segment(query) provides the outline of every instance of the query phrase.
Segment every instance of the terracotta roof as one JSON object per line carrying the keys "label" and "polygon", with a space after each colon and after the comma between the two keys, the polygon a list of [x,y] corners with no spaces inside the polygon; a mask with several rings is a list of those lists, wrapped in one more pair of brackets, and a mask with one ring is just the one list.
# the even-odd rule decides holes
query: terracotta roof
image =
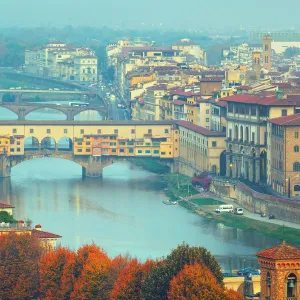
{"label": "terracotta roof", "polygon": [[155,85],[147,88],[147,90],[167,90],[167,85],[162,84],[160,85]]}
{"label": "terracotta roof", "polygon": [[218,132],[209,130],[205,128],[191,123],[186,121],[178,121],[178,125],[186,128],[201,134],[205,136],[225,137],[226,135],[226,133],[224,132]]}
{"label": "terracotta roof", "polygon": [[246,91],[250,90],[250,87],[245,85],[243,85],[238,87],[235,89],[240,90],[246,90]]}
{"label": "terracotta roof", "polygon": [[298,248],[288,245],[285,244],[285,242],[282,244],[278,245],[275,247],[264,250],[257,253],[256,256],[264,258],[274,259],[278,260],[283,259],[283,260],[288,259],[300,259],[300,251]]}
{"label": "terracotta roof", "polygon": [[255,104],[267,106],[296,106],[296,102],[288,99],[278,99],[275,95],[267,96],[254,95],[244,94],[237,94],[239,95],[234,95],[222,98],[222,99],[227,101],[230,102],[240,103],[251,104]]}
{"label": "terracotta roof", "polygon": [[206,77],[201,79],[200,82],[200,83],[203,82],[222,82],[223,78],[221,77],[214,76],[212,77]]}
{"label": "terracotta roof", "polygon": [[209,98],[198,98],[194,100],[198,103],[202,103],[209,102],[213,99],[211,97]]}
{"label": "terracotta roof", "polygon": [[175,105],[180,105],[181,106],[187,104],[187,102],[186,101],[178,100],[174,100],[173,103]]}
{"label": "terracotta roof", "polygon": [[33,229],[32,231],[32,235],[38,238],[42,238],[44,239],[48,238],[52,239],[55,238],[57,239],[62,237],[62,236],[54,234],[49,232]]}
{"label": "terracotta roof", "polygon": [[0,208],[3,208],[1,209],[6,208],[15,208],[15,207],[9,204],[1,203],[0,204]]}
{"label": "terracotta roof", "polygon": [[267,121],[273,124],[285,126],[299,126],[300,124],[300,113],[296,114],[290,115],[289,116],[285,116],[277,118],[269,119],[271,120]]}

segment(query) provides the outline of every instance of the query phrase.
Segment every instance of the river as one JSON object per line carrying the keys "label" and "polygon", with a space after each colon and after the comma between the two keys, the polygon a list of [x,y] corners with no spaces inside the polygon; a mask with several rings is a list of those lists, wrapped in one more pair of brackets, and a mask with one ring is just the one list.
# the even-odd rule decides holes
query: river
{"label": "river", "polygon": [[[254,255],[257,251],[276,245],[278,241],[250,231],[230,228],[201,216],[196,215],[180,206],[169,206],[162,203],[165,198],[163,191],[164,187],[159,176],[138,168],[126,161],[119,162],[105,168],[101,179],[81,179],[81,166],[69,161],[52,158],[43,158],[23,162],[13,168],[11,178],[0,179],[0,202],[9,203],[15,206],[14,213],[17,219],[31,218],[35,224],[41,224],[44,230],[62,235],[61,245],[76,249],[86,243],[94,242],[104,248],[110,256],[127,253],[140,259],[155,258],[167,255],[171,249],[184,241],[191,245],[207,247],[218,258],[225,270],[236,269],[251,266],[258,266]],[[42,117],[53,118],[52,112],[44,111]],[[6,112],[0,111],[0,118],[7,117]],[[82,118],[90,118],[87,112]]]}

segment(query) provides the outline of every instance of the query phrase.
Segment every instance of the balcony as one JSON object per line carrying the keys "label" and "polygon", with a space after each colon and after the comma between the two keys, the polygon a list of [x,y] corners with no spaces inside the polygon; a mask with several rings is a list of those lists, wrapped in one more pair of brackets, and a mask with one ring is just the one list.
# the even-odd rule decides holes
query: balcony
{"label": "balcony", "polygon": [[[297,300],[297,297],[286,297],[286,300]],[[269,297],[269,299],[270,299],[270,298]]]}

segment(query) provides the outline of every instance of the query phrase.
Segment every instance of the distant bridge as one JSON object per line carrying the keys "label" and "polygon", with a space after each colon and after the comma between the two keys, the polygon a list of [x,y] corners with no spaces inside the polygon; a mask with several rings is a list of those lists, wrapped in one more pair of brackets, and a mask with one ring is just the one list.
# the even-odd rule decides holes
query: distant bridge
{"label": "distant bridge", "polygon": [[4,108],[9,110],[17,114],[19,121],[24,121],[26,116],[31,112],[37,110],[47,108],[62,112],[66,115],[68,121],[72,121],[77,114],[84,111],[96,111],[104,118],[102,119],[107,119],[107,108],[103,106],[91,106],[93,105],[85,106],[67,106],[51,104],[37,104],[33,103],[23,104],[17,104],[8,102],[2,103],[0,101],[0,108]]}
{"label": "distant bridge", "polygon": [[0,93],[22,93],[37,93],[60,94],[72,94],[95,95],[98,93],[94,92],[87,91],[63,90],[57,90],[51,89],[53,90],[31,89],[0,89]]}

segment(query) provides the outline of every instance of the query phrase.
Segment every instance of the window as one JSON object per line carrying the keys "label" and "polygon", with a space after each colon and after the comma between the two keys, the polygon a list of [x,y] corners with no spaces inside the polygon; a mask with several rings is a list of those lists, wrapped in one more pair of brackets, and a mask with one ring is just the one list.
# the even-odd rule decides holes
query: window
{"label": "window", "polygon": [[159,154],[159,150],[154,150],[154,154]]}
{"label": "window", "polygon": [[20,148],[17,148],[17,152],[20,152]]}
{"label": "window", "polygon": [[67,134],[68,133],[68,129],[64,129],[64,133]]}
{"label": "window", "polygon": [[118,134],[118,129],[114,129],[114,134]]}
{"label": "window", "polygon": [[170,155],[173,153],[169,152],[169,156]]}
{"label": "window", "polygon": [[161,155],[165,155],[166,153],[165,152],[161,152]]}
{"label": "window", "polygon": [[120,152],[123,153],[126,151],[124,149],[120,149]]}
{"label": "window", "polygon": [[91,152],[91,149],[86,149],[86,152]]}
{"label": "window", "polygon": [[170,130],[166,129],[163,131],[167,134],[170,132],[168,131]]}
{"label": "window", "polygon": [[84,129],[80,129],[80,134],[84,134]]}
{"label": "window", "polygon": [[133,148],[129,148],[129,153],[133,153],[134,151],[134,149]]}
{"label": "window", "polygon": [[151,150],[146,150],[146,152],[145,150],[146,154],[150,154],[151,152]]}
{"label": "window", "polygon": [[138,153],[141,154],[142,152],[142,150],[138,150]]}
{"label": "window", "polygon": [[91,145],[91,143],[90,142],[86,142],[86,145]]}
{"label": "window", "polygon": [[256,107],[251,107],[251,116],[256,116]]}
{"label": "window", "polygon": [[98,129],[97,133],[100,134],[102,133],[102,130],[100,129]]}
{"label": "window", "polygon": [[300,171],[300,163],[299,162],[295,162],[293,165],[293,171]]}
{"label": "window", "polygon": [[255,134],[256,133],[252,132],[252,140],[251,140],[253,144],[255,141]]}
{"label": "window", "polygon": [[47,134],[50,134],[51,133],[51,129],[47,129]]}
{"label": "window", "polygon": [[212,147],[216,147],[217,146],[217,142],[216,141],[212,141]]}
{"label": "window", "polygon": [[268,51],[269,47],[268,49],[268,45],[265,45],[265,51]]}
{"label": "window", "polygon": [[295,138],[298,138],[299,136],[298,132],[295,132],[294,134]]}
{"label": "window", "polygon": [[229,138],[232,139],[232,129],[229,129]]}
{"label": "window", "polygon": [[207,108],[206,113],[207,114],[209,114],[209,110]]}
{"label": "window", "polygon": [[82,152],[82,149],[78,149],[77,152]]}
{"label": "window", "polygon": [[34,133],[34,129],[30,129],[30,133]]}
{"label": "window", "polygon": [[[20,141],[17,141],[17,145],[20,145]],[[7,142],[6,143],[7,145]]]}
{"label": "window", "polygon": [[206,122],[209,122],[209,118],[206,118]]}
{"label": "window", "polygon": [[10,151],[13,152],[14,152],[14,148],[11,148]]}
{"label": "window", "polygon": [[269,61],[269,57],[267,56],[265,56],[265,62],[267,65]]}
{"label": "window", "polygon": [[152,129],[148,129],[148,134],[152,134]]}
{"label": "window", "polygon": [[116,153],[116,149],[112,149],[112,153]]}
{"label": "window", "polygon": [[116,142],[110,142],[110,146],[116,146]]}
{"label": "window", "polygon": [[119,142],[119,145],[125,145],[125,142]]}
{"label": "window", "polygon": [[299,146],[294,146],[294,152],[299,152]]}
{"label": "window", "polygon": [[82,145],[82,142],[79,142],[76,144],[81,145]]}
{"label": "window", "polygon": [[282,115],[283,116],[287,116],[287,111],[288,110],[284,109],[281,111]]}
{"label": "window", "polygon": [[131,129],[131,134],[135,134],[135,129]]}
{"label": "window", "polygon": [[14,128],[13,131],[13,133],[17,133],[17,129]]}

